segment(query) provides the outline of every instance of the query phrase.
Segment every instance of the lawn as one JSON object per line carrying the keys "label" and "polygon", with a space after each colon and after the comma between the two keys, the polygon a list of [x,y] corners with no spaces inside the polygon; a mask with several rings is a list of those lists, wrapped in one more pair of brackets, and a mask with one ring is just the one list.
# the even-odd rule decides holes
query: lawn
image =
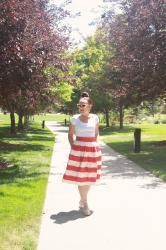
{"label": "lawn", "polygon": [[[152,172],[152,173],[166,181],[166,124],[137,124],[130,126],[125,126],[123,130],[119,130],[119,129],[115,127],[111,128],[107,128],[101,127],[100,131],[101,139],[111,147],[115,150],[126,156],[130,159],[137,163],[142,167]],[[134,128],[141,128],[141,153],[135,153],[133,149],[134,141]]]}
{"label": "lawn", "polygon": [[34,118],[34,120],[40,123],[41,124],[43,120],[48,121],[56,121],[62,124],[62,125],[65,124],[65,118],[68,123],[70,118],[70,116],[69,115],[61,114],[38,114],[40,115],[35,115]]}
{"label": "lawn", "polygon": [[1,164],[0,175],[0,249],[7,250],[32,250],[36,249],[36,243],[38,238],[40,221],[46,188],[52,151],[55,139],[52,133],[46,128],[41,130],[41,124],[35,121],[33,121],[27,133],[19,133],[13,136],[9,134],[9,116],[0,114],[0,160]]}

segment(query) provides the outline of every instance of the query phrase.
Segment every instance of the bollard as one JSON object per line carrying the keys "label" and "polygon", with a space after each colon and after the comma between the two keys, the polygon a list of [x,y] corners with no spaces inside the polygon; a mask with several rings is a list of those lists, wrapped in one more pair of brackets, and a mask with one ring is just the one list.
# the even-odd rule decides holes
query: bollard
{"label": "bollard", "polygon": [[42,127],[44,130],[45,126],[45,120],[43,120],[42,123]]}
{"label": "bollard", "polygon": [[140,128],[136,128],[134,131],[134,152],[139,153],[141,149],[141,129]]}
{"label": "bollard", "polygon": [[64,124],[65,122],[65,127],[67,125],[67,121],[65,117]]}

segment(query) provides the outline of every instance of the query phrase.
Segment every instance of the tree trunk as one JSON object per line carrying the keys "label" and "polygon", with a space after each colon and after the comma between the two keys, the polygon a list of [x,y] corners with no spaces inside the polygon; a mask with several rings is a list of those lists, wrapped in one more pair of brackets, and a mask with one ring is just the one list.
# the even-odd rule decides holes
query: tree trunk
{"label": "tree trunk", "polygon": [[19,117],[18,122],[18,129],[19,131],[23,130],[23,115],[19,114],[18,114]]}
{"label": "tree trunk", "polygon": [[109,121],[109,112],[107,108],[105,108],[105,113],[106,123],[106,127],[109,127],[110,126]]}
{"label": "tree trunk", "polygon": [[123,107],[124,106],[120,105],[120,129],[123,129]]}
{"label": "tree trunk", "polygon": [[10,130],[11,134],[16,134],[15,120],[15,118],[14,111],[11,111],[10,113],[11,125]]}
{"label": "tree trunk", "polygon": [[24,127],[25,129],[28,128],[29,118],[28,114],[27,116],[26,114],[24,117]]}

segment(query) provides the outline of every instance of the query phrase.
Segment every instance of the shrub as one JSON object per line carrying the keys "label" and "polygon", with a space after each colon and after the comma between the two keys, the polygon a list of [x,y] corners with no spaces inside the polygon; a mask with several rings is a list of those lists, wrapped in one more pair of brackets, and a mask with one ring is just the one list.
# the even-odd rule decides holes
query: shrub
{"label": "shrub", "polygon": [[161,122],[158,120],[154,120],[154,124],[159,124]]}

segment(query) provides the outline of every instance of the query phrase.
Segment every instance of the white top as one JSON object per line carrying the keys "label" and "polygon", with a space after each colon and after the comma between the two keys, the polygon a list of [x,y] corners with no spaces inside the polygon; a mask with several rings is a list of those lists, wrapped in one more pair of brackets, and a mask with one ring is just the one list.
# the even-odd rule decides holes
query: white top
{"label": "white top", "polygon": [[81,114],[77,114],[73,116],[70,121],[71,121],[71,124],[75,126],[75,130],[74,132],[76,136],[85,137],[95,137],[95,132],[96,124],[99,123],[99,119],[97,115],[93,114],[90,114],[90,118],[89,118],[87,123],[83,122],[79,119],[80,115]]}

